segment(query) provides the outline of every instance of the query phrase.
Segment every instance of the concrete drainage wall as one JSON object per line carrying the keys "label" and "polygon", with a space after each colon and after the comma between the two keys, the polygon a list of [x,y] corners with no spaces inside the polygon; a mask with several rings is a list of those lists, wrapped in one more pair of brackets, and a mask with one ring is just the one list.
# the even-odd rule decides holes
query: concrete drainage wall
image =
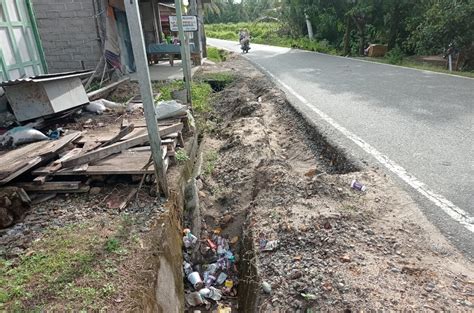
{"label": "concrete drainage wall", "polygon": [[185,194],[185,185],[192,175],[193,168],[195,163],[198,149],[197,133],[192,138],[188,139],[185,145],[189,160],[182,166],[172,168],[168,173],[170,192],[170,197],[165,206],[167,210],[156,222],[151,229],[152,247],[152,252],[147,260],[144,261],[150,274],[146,279],[149,283],[149,287],[132,296],[137,303],[137,307],[138,311],[167,313],[180,312],[184,312],[184,301],[183,296],[184,292],[182,266],[183,257],[182,252],[182,223]]}

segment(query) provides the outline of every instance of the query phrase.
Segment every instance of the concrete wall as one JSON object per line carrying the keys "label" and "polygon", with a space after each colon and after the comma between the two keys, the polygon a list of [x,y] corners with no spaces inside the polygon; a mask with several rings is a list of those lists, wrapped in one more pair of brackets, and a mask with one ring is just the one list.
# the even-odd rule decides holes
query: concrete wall
{"label": "concrete wall", "polygon": [[83,60],[86,68],[95,68],[101,57],[100,41],[96,30],[93,5],[93,0],[32,0],[33,6],[49,72],[51,73],[76,70],[81,70],[81,60]]}

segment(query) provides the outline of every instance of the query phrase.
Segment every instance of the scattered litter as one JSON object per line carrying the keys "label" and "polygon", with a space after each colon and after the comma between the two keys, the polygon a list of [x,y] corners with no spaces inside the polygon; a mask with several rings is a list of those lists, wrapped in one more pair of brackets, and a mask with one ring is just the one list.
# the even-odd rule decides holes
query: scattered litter
{"label": "scattered litter", "polygon": [[231,313],[232,311],[233,310],[229,307],[225,306],[221,304],[219,304],[217,311],[217,313]]}
{"label": "scattered litter", "polygon": [[197,241],[198,240],[196,236],[195,236],[191,233],[190,229],[184,229],[183,231],[184,235],[183,240],[184,246],[187,248],[191,248]]}
{"label": "scattered litter", "polygon": [[193,306],[191,307],[196,306],[204,304],[202,297],[199,292],[191,292],[193,293],[189,293],[185,294],[185,298],[188,305]]}
{"label": "scattered litter", "polygon": [[351,184],[351,188],[352,188],[359,191],[364,191],[362,192],[366,191],[366,186],[363,185],[355,180],[352,180]]}
{"label": "scattered litter", "polygon": [[270,294],[272,290],[271,286],[268,282],[264,281],[263,283],[262,281],[262,287],[264,292],[268,294]]}
{"label": "scattered litter", "polygon": [[105,110],[106,112],[106,108],[105,106],[102,102],[98,100],[99,101],[93,101],[89,103],[89,104],[85,106],[85,110],[89,112],[95,113],[100,115],[101,113],[102,115]]}
{"label": "scattered litter", "polygon": [[177,102],[176,100],[172,100],[168,101],[159,101],[155,109],[155,110],[158,120],[174,117],[185,115],[186,115],[187,111],[187,106]]}
{"label": "scattered litter", "polygon": [[127,112],[133,112],[140,109],[143,109],[143,103],[131,102],[127,104],[127,109],[126,107]]}
{"label": "scattered litter", "polygon": [[313,294],[305,293],[301,293],[301,295],[304,299],[309,300],[317,300],[317,296]]}
{"label": "scattered litter", "polygon": [[193,272],[188,275],[188,279],[189,281],[193,286],[195,290],[200,290],[202,287],[203,289],[204,284],[200,276],[199,272]]}
{"label": "scattered litter", "polygon": [[49,139],[48,137],[38,130],[27,126],[19,126],[11,129],[0,137],[0,142],[4,147],[10,144],[14,147],[18,145],[40,141]]}
{"label": "scattered litter", "polygon": [[59,139],[61,136],[61,135],[65,133],[64,129],[62,128],[58,128],[55,130],[49,130],[47,134],[50,139],[55,140]]}
{"label": "scattered litter", "polygon": [[264,251],[271,251],[275,250],[278,246],[278,240],[270,240],[272,241],[267,241],[263,247],[263,249],[261,245],[261,250]]}
{"label": "scattered litter", "polygon": [[124,105],[111,101],[104,99],[101,99],[96,101],[100,101],[106,108],[113,110],[122,109],[124,109]]}

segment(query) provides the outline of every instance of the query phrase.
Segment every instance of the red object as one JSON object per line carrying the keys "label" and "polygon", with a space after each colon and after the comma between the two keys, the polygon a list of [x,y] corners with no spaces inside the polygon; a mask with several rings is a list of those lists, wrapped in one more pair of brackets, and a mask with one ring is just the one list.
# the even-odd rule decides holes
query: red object
{"label": "red object", "polygon": [[217,249],[217,245],[212,241],[213,240],[207,239],[207,242],[209,246],[212,250],[216,250]]}

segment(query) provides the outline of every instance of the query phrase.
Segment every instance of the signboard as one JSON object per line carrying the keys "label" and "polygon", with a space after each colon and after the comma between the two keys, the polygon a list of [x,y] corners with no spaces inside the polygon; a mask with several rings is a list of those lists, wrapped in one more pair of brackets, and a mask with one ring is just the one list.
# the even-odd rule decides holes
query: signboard
{"label": "signboard", "polygon": [[[183,28],[185,32],[190,32],[197,31],[198,27],[197,20],[196,16],[190,15],[187,16],[183,15],[182,18],[183,24]],[[177,32],[178,31],[177,18],[176,16],[169,16],[170,27],[171,31]]]}

